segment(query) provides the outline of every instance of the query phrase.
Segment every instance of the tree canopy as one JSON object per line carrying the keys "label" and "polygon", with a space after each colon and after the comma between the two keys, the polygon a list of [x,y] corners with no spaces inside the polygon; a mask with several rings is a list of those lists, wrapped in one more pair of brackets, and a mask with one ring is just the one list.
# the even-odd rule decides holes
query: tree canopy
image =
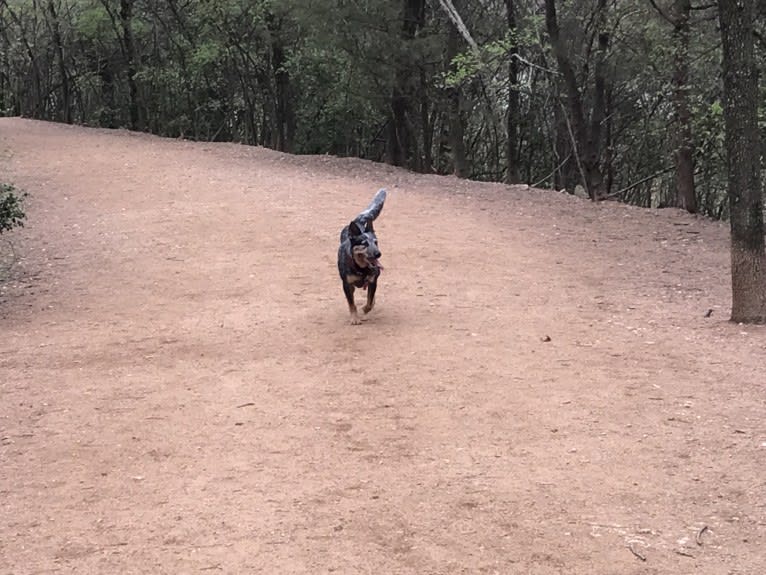
{"label": "tree canopy", "polygon": [[[255,144],[296,153],[326,153],[385,161],[423,172],[450,173],[479,180],[518,182],[575,191],[578,186],[595,199],[614,198],[642,206],[679,206],[717,218],[728,217],[722,102],[721,47],[716,5],[688,0],[544,0],[361,0],[6,0],[0,1],[0,109],[1,113],[105,127],[126,127],[174,137]],[[760,3],[754,29],[757,61],[762,71],[766,52],[766,8]],[[763,90],[759,110],[762,132],[766,123]]]}

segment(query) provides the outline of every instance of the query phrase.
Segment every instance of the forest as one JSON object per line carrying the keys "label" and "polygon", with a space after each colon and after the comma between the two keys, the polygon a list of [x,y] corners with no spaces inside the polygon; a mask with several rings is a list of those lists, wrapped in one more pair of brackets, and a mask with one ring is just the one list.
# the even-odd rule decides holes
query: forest
{"label": "forest", "polygon": [[[451,174],[476,180],[522,183],[653,207],[676,206],[714,218],[728,218],[722,97],[722,54],[717,3],[704,0],[214,0],[0,0],[0,114],[111,128],[123,128],[197,140],[241,142],[298,154],[329,154],[383,161],[423,173]],[[766,3],[759,2],[754,29],[757,62],[761,73],[766,65]],[[766,107],[761,86],[760,131],[766,126]]]}

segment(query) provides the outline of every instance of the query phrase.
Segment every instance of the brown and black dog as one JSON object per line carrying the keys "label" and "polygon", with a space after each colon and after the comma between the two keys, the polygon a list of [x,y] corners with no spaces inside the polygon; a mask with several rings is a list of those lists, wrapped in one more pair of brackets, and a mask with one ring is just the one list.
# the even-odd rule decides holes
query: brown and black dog
{"label": "brown and black dog", "polygon": [[361,323],[354,300],[355,288],[367,289],[367,300],[363,310],[365,314],[369,313],[374,307],[378,276],[383,268],[378,261],[381,256],[376,235],[373,228],[373,222],[381,212],[386,198],[386,189],[381,189],[377,193],[368,208],[362,212],[343,229],[340,236],[340,244],[338,252],[338,269],[351,316],[351,325],[357,325]]}

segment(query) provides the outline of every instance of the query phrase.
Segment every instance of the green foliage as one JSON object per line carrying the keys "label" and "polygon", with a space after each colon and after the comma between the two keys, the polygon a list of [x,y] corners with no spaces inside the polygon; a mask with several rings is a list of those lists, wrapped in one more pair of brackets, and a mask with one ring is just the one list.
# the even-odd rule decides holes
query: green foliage
{"label": "green foliage", "polygon": [[517,30],[506,32],[503,38],[489,41],[481,45],[478,50],[467,50],[457,55],[450,64],[450,69],[444,76],[445,85],[449,87],[455,87],[473,80],[483,74],[495,75],[499,69],[503,69],[507,64],[510,57],[512,47],[522,50],[531,48],[537,44],[536,27],[540,25],[540,20],[537,16],[526,20],[522,27]]}
{"label": "green foliage", "polygon": [[500,59],[507,58],[511,45],[510,41],[504,39],[491,42],[484,45],[477,51],[472,50],[460,53],[451,61],[451,70],[445,74],[445,84],[450,87],[456,87],[467,81],[472,80],[480,74],[496,69]]}
{"label": "green foliage", "polygon": [[74,22],[76,31],[83,39],[87,39],[91,41],[99,41],[107,37],[111,32],[109,16],[102,4],[97,4],[82,6],[77,19]]}
{"label": "green foliage", "polygon": [[0,184],[0,234],[16,227],[22,227],[26,216],[22,208],[22,200],[27,194],[19,194],[13,186],[8,184]]}
{"label": "green foliage", "polygon": [[695,137],[696,161],[698,168],[698,194],[702,212],[716,218],[720,218],[728,215],[728,205],[724,191],[726,187],[726,167],[723,108],[719,99],[708,103],[698,98],[694,101],[693,115],[694,119],[693,128],[693,133]]}
{"label": "green foliage", "polygon": [[194,48],[191,55],[191,62],[193,66],[197,67],[201,70],[209,66],[216,66],[220,61],[222,55],[223,47],[217,42],[208,40]]}
{"label": "green foliage", "polygon": [[705,158],[715,157],[723,159],[724,134],[723,108],[720,101],[716,100],[709,104],[701,102],[695,107],[694,113],[695,121],[696,146],[698,153]]}
{"label": "green foliage", "polygon": [[[203,140],[238,141],[302,153],[330,153],[382,160],[394,144],[406,146],[406,166],[449,174],[453,168],[451,135],[460,132],[473,179],[502,180],[509,167],[506,156],[510,95],[518,95],[516,157],[511,159],[523,181],[573,189],[579,178],[563,113],[570,104],[549,43],[541,2],[514,0],[516,29],[509,30],[505,2],[454,2],[479,49],[471,50],[437,2],[413,0],[167,0],[134,0],[131,21],[120,22],[120,0],[56,0],[66,74],[70,83],[68,112],[76,123],[114,127],[131,125],[131,99],[136,98],[141,129],[163,135]],[[663,203],[673,192],[674,135],[677,131],[672,82],[676,52],[673,27],[646,1],[606,2],[610,41],[606,62],[607,98],[600,163],[615,191],[658,173],[663,174],[631,189],[620,199],[643,206]],[[47,2],[7,0],[0,11],[0,114],[62,120],[64,100],[62,70],[57,59]],[[726,177],[723,153],[719,32],[714,9],[700,6],[692,18],[688,92],[692,105],[696,184],[703,213],[716,217],[725,216]],[[571,59],[587,122],[594,103],[598,2],[556,1],[561,39]],[[129,78],[123,27],[131,29],[136,51]],[[516,85],[509,84],[511,46],[518,49]],[[423,8],[413,34],[413,15],[405,16],[405,7]],[[761,38],[766,32],[765,7],[756,23]],[[766,73],[765,44],[759,40],[761,74]],[[760,109],[761,128],[766,132],[766,107]]]}

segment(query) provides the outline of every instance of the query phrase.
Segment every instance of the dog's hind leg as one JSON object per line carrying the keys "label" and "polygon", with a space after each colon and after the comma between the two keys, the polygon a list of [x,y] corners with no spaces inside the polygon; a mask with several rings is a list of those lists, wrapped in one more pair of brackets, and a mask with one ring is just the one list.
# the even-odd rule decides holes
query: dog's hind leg
{"label": "dog's hind leg", "polygon": [[369,283],[367,293],[367,300],[366,304],[363,308],[363,312],[366,314],[370,312],[374,308],[375,298],[375,294],[377,285],[376,281],[374,281]]}
{"label": "dog's hind leg", "polygon": [[344,280],[343,283],[343,290],[347,300],[351,317],[351,325],[357,325],[361,323],[361,321],[358,316],[356,306],[354,302],[354,293],[355,289],[354,286],[349,284]]}

